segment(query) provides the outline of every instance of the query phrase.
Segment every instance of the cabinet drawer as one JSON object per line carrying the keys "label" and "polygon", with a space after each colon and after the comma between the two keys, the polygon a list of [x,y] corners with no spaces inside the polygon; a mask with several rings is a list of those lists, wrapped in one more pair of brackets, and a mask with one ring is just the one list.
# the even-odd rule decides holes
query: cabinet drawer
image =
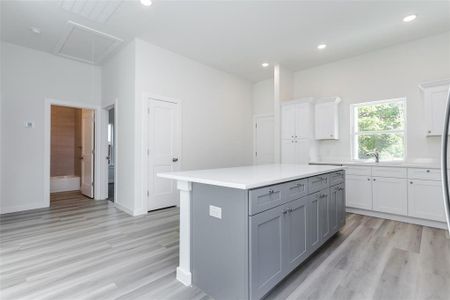
{"label": "cabinet drawer", "polygon": [[441,176],[440,171],[439,169],[431,169],[413,168],[409,168],[407,172],[408,172],[408,178],[413,179],[435,180],[441,180]]}
{"label": "cabinet drawer", "polygon": [[330,187],[331,186],[344,182],[345,175],[344,171],[339,171],[329,174]]}
{"label": "cabinet drawer", "polygon": [[323,174],[325,175],[313,176],[315,177],[308,178],[308,193],[313,193],[323,189],[329,187],[329,175],[327,174]]}
{"label": "cabinet drawer", "polygon": [[307,183],[307,179],[301,179],[303,180],[298,180],[290,182],[285,183],[285,193],[287,201],[296,200],[308,194]]}
{"label": "cabinet drawer", "polygon": [[280,184],[256,189],[249,191],[249,214],[252,215],[274,207],[282,204],[287,201],[283,197],[283,186],[284,185]]}
{"label": "cabinet drawer", "polygon": [[405,168],[391,167],[373,167],[372,170],[372,176],[377,177],[399,178],[406,178],[407,176],[407,169]]}
{"label": "cabinet drawer", "polygon": [[346,170],[346,174],[351,175],[370,176],[371,176],[371,167],[359,166],[348,166]]}

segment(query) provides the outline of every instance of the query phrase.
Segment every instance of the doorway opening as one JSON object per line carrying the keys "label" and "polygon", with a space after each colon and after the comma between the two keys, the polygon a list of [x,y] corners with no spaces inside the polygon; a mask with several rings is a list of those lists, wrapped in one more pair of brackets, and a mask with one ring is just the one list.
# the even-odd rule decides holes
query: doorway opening
{"label": "doorway opening", "polygon": [[94,110],[73,107],[54,105],[50,105],[50,165],[50,206],[56,205],[62,201],[66,201],[72,197],[76,197],[80,195],[92,199],[94,195],[94,120],[95,114]]}
{"label": "doorway opening", "polygon": [[114,202],[114,198],[115,176],[115,114],[114,107],[108,109],[108,119],[107,138],[107,142],[108,152],[107,156],[108,168],[108,195],[107,200]]}

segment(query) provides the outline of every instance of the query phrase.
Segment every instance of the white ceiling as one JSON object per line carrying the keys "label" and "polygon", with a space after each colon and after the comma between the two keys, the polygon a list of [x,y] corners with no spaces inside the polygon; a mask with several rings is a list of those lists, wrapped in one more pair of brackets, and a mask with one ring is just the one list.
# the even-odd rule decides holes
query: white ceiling
{"label": "white ceiling", "polygon": [[[63,9],[59,1],[1,1],[1,40],[52,53],[64,32],[64,25],[70,20],[117,37],[127,42],[136,37],[217,68],[254,81],[272,77],[271,68],[261,68],[261,62],[281,63],[294,71],[352,56],[399,43],[450,30],[450,1],[255,1],[170,1],[154,0],[152,7],[144,7],[136,0],[123,1],[105,22],[96,22],[89,18]],[[402,17],[413,13],[418,15],[417,20],[407,24],[402,22]],[[40,28],[42,33],[37,35],[28,30],[32,26]],[[325,43],[329,46],[321,52],[316,48],[319,43]],[[106,0],[81,0],[102,2]]]}

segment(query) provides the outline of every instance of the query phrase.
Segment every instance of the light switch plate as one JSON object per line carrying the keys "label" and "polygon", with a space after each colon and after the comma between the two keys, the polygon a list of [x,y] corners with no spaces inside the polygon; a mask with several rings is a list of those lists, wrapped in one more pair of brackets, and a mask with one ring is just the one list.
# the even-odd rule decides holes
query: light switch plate
{"label": "light switch plate", "polygon": [[210,205],[209,208],[209,215],[212,217],[219,218],[217,219],[222,219],[222,208],[216,206]]}

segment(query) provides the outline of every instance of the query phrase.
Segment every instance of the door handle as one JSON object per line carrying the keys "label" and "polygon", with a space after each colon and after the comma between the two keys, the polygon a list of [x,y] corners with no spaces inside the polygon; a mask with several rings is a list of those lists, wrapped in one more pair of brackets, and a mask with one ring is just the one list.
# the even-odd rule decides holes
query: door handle
{"label": "door handle", "polygon": [[177,162],[178,160],[178,158],[173,158],[172,160],[173,162]]}

